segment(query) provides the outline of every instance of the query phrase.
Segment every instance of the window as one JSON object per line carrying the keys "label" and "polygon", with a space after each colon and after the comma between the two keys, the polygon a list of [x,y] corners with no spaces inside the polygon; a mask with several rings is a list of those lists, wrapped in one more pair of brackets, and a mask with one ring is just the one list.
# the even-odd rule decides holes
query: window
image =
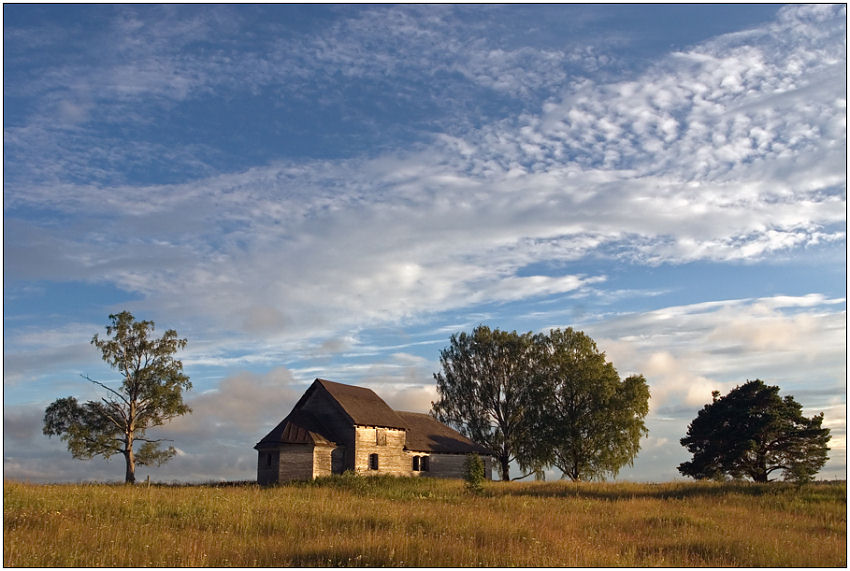
{"label": "window", "polygon": [[428,465],[430,464],[428,456],[422,456],[421,459],[420,463],[420,467],[421,471],[429,471],[430,466]]}
{"label": "window", "polygon": [[420,471],[420,457],[418,456],[414,456],[412,460],[412,470],[415,471]]}
{"label": "window", "polygon": [[378,458],[378,454],[374,453],[369,455],[369,468],[372,470],[378,470],[379,466]]}
{"label": "window", "polygon": [[376,428],[376,445],[381,446],[387,446],[387,437],[386,430],[381,428]]}
{"label": "window", "polygon": [[271,467],[272,465],[272,453],[267,453],[266,456],[266,465],[267,467]]}

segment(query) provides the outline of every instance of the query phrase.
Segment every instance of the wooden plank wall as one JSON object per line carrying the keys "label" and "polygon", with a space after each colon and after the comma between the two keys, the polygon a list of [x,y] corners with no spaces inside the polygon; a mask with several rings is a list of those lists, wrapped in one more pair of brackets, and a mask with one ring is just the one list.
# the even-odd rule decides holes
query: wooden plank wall
{"label": "wooden plank wall", "polygon": [[258,452],[257,477],[258,484],[265,485],[277,482],[277,474],[279,459],[277,451],[265,450]]}
{"label": "wooden plank wall", "polygon": [[281,482],[291,480],[308,480],[313,478],[313,444],[283,444],[279,453],[278,474],[278,481]]}
{"label": "wooden plank wall", "polygon": [[[371,473],[401,475],[410,475],[411,469],[411,459],[403,449],[406,441],[406,432],[402,429],[362,426],[355,426],[355,472],[367,474]],[[370,469],[369,456],[374,453],[378,454],[379,462],[377,471]]]}
{"label": "wooden plank wall", "polygon": [[315,446],[313,453],[313,478],[320,477],[329,476],[333,474],[341,474],[343,471],[344,447],[320,446]]}
{"label": "wooden plank wall", "polygon": [[302,406],[303,410],[308,411],[315,415],[330,432],[329,436],[344,447],[343,460],[344,469],[354,469],[355,464],[354,453],[355,431],[349,420],[338,410],[338,406],[324,390],[316,389]]}

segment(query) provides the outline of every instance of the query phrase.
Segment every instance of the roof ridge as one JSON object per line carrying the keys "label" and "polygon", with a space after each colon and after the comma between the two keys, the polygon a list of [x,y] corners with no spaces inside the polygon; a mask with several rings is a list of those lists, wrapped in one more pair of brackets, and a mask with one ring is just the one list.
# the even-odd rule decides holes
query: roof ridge
{"label": "roof ridge", "polygon": [[376,392],[369,388],[356,385],[350,385],[324,379],[318,378],[313,382],[322,387],[352,421],[359,425],[372,425],[385,427],[407,429],[406,423],[402,419]]}

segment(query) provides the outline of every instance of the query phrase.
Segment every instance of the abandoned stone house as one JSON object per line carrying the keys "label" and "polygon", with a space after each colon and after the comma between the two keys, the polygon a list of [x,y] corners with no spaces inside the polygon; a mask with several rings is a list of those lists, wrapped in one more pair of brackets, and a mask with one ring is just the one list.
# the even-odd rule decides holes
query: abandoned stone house
{"label": "abandoned stone house", "polygon": [[258,451],[257,480],[261,485],[290,480],[303,480],[340,473],[349,470],[359,474],[388,474],[401,476],[462,478],[467,453],[478,453],[484,461],[486,478],[491,479],[492,467],[491,452],[426,414],[393,410],[372,390],[317,378],[286,417],[253,447]]}

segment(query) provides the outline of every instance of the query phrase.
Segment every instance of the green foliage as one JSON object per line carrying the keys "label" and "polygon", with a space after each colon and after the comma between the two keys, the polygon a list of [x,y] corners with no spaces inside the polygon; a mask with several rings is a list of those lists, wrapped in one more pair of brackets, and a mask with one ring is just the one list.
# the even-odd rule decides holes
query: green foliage
{"label": "green foliage", "polygon": [[107,458],[116,453],[124,451],[120,440],[121,430],[109,419],[107,406],[100,402],[90,401],[80,405],[74,396],[55,400],[45,411],[43,433],[49,436],[59,435],[61,440],[65,441],[74,458],[90,459],[98,454]]}
{"label": "green foliage", "polygon": [[508,333],[479,326],[470,334],[462,333],[451,336],[451,345],[441,352],[442,372],[434,374],[441,400],[432,404],[434,415],[495,452],[503,480],[508,480],[508,463],[515,460],[523,470],[539,475],[546,466],[555,466],[572,480],[598,479],[617,474],[620,467],[632,463],[639,450],[640,439],[647,433],[644,420],[648,412],[649,389],[643,375],[634,375],[622,380],[613,366],[597,348],[594,341],[582,332],[556,329],[545,335]]}
{"label": "green foliage", "polygon": [[273,487],[332,488],[356,495],[357,497],[392,500],[402,500],[432,498],[446,496],[442,479],[423,477],[415,478],[394,476],[389,474],[373,475],[365,475],[348,470],[341,474],[337,474],[306,481],[295,481],[279,483]]}
{"label": "green foliage", "polygon": [[479,326],[470,334],[462,332],[451,337],[450,346],[441,351],[442,372],[434,374],[441,400],[432,404],[434,416],[440,421],[455,426],[468,437],[492,450],[498,459],[502,480],[509,480],[508,464],[525,453],[523,446],[532,440],[531,417],[527,414],[529,402],[535,401],[536,386],[533,380],[534,353],[536,349],[535,338],[530,332],[522,335]]}
{"label": "green foliage", "polygon": [[698,479],[749,478],[756,482],[767,482],[774,471],[781,471],[784,479],[803,483],[811,480],[827,461],[829,428],[822,428],[823,413],[807,418],[802,415],[802,406],[790,396],[779,397],[779,387],[766,385],[758,379],[735,388],[724,398],[715,390],[712,403],[705,405],[688,427],[687,435],[679,441],[693,454],[693,459],[679,465],[678,470],[684,475]]}
{"label": "green foliage", "polygon": [[485,466],[481,457],[477,454],[467,454],[464,466],[464,477],[466,489],[474,493],[479,494],[483,492],[483,484],[485,480]]}
{"label": "green foliage", "polygon": [[[174,447],[161,448],[162,439],[148,439],[147,431],[191,410],[183,401],[183,391],[192,388],[188,377],[182,371],[182,363],[172,355],[186,346],[186,339],[179,339],[175,330],[167,330],[160,339],[148,337],[154,330],[154,323],[150,321],[136,322],[131,314],[127,311],[110,316],[111,324],[106,327],[108,338],[102,339],[96,334],[91,341],[102,353],[102,358],[122,375],[120,388],[113,388],[104,383],[86,378],[106,391],[106,396],[99,401],[89,401],[81,405],[73,396],[56,400],[45,411],[43,433],[49,436],[58,436],[66,442],[69,450],[76,459],[89,459],[97,455],[108,457],[117,453],[124,455],[126,463],[125,480],[129,483],[135,482],[135,465],[160,465],[175,454]],[[134,447],[136,443],[142,444],[137,451]]]}
{"label": "green foliage", "polygon": [[553,465],[571,480],[602,479],[608,474],[615,476],[623,465],[631,465],[640,448],[640,439],[648,433],[643,420],[648,413],[649,389],[643,375],[632,375],[622,381],[614,367],[597,348],[595,342],[585,334],[569,328],[565,330],[556,329],[540,340],[543,356],[539,361],[543,384],[548,391],[538,408],[540,413],[538,426],[541,448],[538,458],[541,463]]}

